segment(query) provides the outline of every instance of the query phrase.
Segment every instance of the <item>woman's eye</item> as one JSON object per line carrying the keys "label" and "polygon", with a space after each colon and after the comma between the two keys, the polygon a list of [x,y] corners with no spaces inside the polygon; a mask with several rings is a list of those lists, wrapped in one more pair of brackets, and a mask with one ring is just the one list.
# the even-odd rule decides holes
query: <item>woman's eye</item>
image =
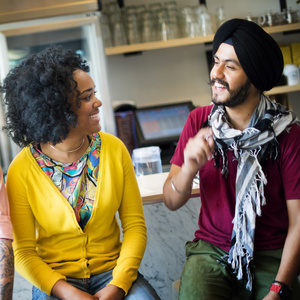
{"label": "woman's eye", "polygon": [[91,91],[90,94],[89,94],[85,96],[81,96],[83,97],[79,98],[79,100],[87,100],[88,101],[93,98],[94,95],[95,97],[96,91]]}
{"label": "woman's eye", "polygon": [[96,92],[92,92],[94,93],[89,94],[85,99],[89,100],[94,96]]}
{"label": "woman's eye", "polygon": [[94,92],[89,95],[88,95],[87,99],[89,100],[95,95],[96,95],[97,92],[95,90]]}

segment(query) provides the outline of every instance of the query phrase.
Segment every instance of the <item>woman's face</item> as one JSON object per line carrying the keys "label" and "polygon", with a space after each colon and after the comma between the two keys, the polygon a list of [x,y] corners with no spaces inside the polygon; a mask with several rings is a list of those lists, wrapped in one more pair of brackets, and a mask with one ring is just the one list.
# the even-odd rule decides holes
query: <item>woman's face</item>
{"label": "woman's face", "polygon": [[[71,131],[75,131],[84,135],[92,134],[101,130],[99,113],[99,109],[102,105],[102,103],[96,96],[95,86],[94,82],[87,72],[80,70],[76,70],[74,73],[74,79],[77,83],[77,89],[80,93],[78,98],[74,97],[72,101],[72,109],[78,118],[78,123],[76,127],[69,130]],[[80,108],[76,104],[77,99],[80,101]]]}

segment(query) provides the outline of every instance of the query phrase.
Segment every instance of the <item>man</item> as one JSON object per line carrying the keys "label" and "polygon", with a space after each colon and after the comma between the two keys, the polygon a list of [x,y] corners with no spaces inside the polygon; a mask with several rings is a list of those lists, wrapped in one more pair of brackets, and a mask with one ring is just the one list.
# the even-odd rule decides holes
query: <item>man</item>
{"label": "man", "polygon": [[0,167],[0,300],[8,300],[12,299],[14,278],[14,258],[12,246],[13,233],[12,232],[12,225],[10,220],[9,211],[9,205],[6,190],[3,179],[3,173]]}
{"label": "man", "polygon": [[197,108],[189,115],[173,157],[170,172],[164,186],[164,203],[171,210],[177,210],[189,200],[193,179],[199,171],[201,207],[199,218],[199,228],[195,233],[195,241],[187,242],[186,247],[187,260],[181,278],[179,298],[186,300],[201,299],[205,300],[230,299],[237,294],[242,299],[300,299],[300,289],[298,277],[300,266],[300,129],[298,121],[294,115],[284,107],[270,100],[263,93],[277,84],[283,72],[283,59],[279,46],[264,30],[254,23],[239,19],[233,19],[224,23],[217,31],[213,43],[213,56],[214,62],[210,75],[213,105]]}

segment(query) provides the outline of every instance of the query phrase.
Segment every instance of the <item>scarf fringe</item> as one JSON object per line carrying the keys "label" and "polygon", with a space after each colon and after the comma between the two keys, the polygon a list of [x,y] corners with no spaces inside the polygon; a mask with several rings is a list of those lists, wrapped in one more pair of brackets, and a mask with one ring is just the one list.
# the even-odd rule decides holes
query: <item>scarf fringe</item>
{"label": "scarf fringe", "polygon": [[[254,180],[249,191],[246,195],[244,199],[241,199],[243,207],[243,213],[235,217],[233,221],[234,225],[234,229],[236,234],[236,242],[232,248],[231,247],[231,252],[228,257],[228,262],[233,270],[236,270],[236,275],[238,280],[241,280],[243,276],[243,268],[246,267],[246,271],[248,279],[246,287],[248,290],[252,290],[252,278],[251,269],[249,265],[252,260],[253,262],[253,253],[249,253],[245,246],[246,245],[250,246],[253,250],[254,246],[254,239],[249,235],[244,234],[248,232],[248,228],[251,224],[255,224],[256,215],[261,216],[261,206],[266,205],[266,200],[264,194],[264,185],[267,184],[267,180],[263,172],[261,167],[257,161],[260,170],[256,175]],[[252,210],[256,213],[251,213]],[[238,220],[235,219],[238,217]]]}

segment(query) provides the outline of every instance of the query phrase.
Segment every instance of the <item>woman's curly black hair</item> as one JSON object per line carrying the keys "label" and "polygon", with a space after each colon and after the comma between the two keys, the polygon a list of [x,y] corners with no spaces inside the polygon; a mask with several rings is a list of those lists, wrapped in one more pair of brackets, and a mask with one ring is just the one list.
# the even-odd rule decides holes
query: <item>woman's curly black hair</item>
{"label": "woman's curly black hair", "polygon": [[78,99],[79,92],[77,89],[77,84],[73,77],[74,71],[80,69],[86,72],[90,70],[86,62],[75,52],[71,50],[66,50],[59,46],[54,45],[36,54],[30,56],[9,72],[4,80],[1,90],[4,94],[4,102],[7,106],[6,121],[7,125],[3,128],[7,133],[19,146],[24,147],[32,142],[39,143],[45,143],[50,142],[54,144],[60,142],[68,136],[70,126],[76,127],[77,122],[77,116],[71,109],[70,96],[76,97],[77,105],[80,106],[80,102]]}

